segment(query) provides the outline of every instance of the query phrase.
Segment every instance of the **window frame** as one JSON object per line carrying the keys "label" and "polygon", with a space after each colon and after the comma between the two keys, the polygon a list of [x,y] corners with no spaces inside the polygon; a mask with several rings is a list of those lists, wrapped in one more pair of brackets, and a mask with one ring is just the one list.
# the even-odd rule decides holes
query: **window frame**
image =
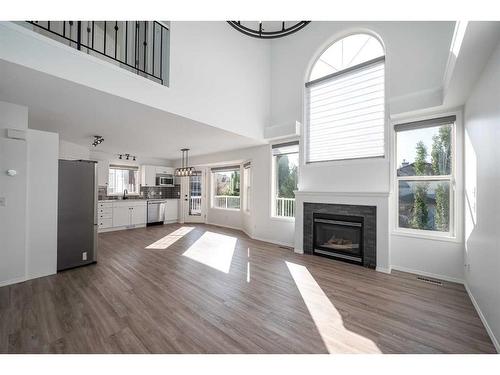
{"label": "window frame", "polygon": [[[297,169],[298,168],[297,174],[298,181],[300,176],[301,154],[301,143],[299,139],[291,139],[285,140],[271,144],[269,151],[271,159],[271,195],[270,214],[270,218],[274,220],[280,221],[295,222],[295,216],[280,216],[276,215],[276,196],[277,198],[276,190],[278,186],[277,179],[277,159],[278,155],[273,155],[273,146],[289,144],[290,143],[297,143],[298,151],[297,150],[298,157]],[[295,214],[297,209],[295,205]]]}
{"label": "window frame", "polygon": [[[237,166],[227,166],[215,167],[210,169],[210,209],[233,211],[242,211],[242,200],[241,177],[242,179],[241,166],[239,165]],[[215,174],[221,172],[225,171],[238,171],[240,178],[239,201],[239,208],[217,207],[214,203],[216,194],[215,181]]]}
{"label": "window frame", "polygon": [[[392,144],[393,154],[391,166],[392,180],[394,195],[393,205],[394,209],[394,221],[392,233],[395,235],[409,237],[455,242],[461,242],[462,223],[460,216],[462,209],[460,202],[460,198],[462,190],[462,158],[458,155],[458,151],[462,149],[462,121],[461,112],[451,112],[449,113],[438,113],[417,118],[410,118],[394,121],[391,127],[393,133],[392,140]],[[452,128],[451,133],[451,173],[447,175],[411,176],[397,176],[397,155],[398,147],[396,126],[404,127],[405,125],[412,126],[417,122],[424,122],[437,120],[455,115],[455,121],[451,123]],[[450,208],[449,219],[449,231],[445,232],[433,230],[406,228],[399,226],[399,181],[449,181],[450,187],[450,197],[449,202]],[[430,126],[431,127],[437,127],[440,125]]]}
{"label": "window frame", "polygon": [[[361,164],[386,162],[390,162],[391,138],[390,132],[392,128],[390,126],[388,93],[389,83],[388,74],[390,63],[387,58],[385,45],[382,40],[377,34],[370,30],[357,30],[352,32],[341,34],[330,40],[319,50],[311,61],[304,78],[303,93],[303,110],[302,114],[303,124],[303,131],[301,135],[301,150],[300,165],[307,167],[323,167]],[[358,34],[365,34],[371,36],[379,42],[384,51],[384,55],[373,60],[384,58],[384,133],[383,138],[384,140],[383,155],[378,156],[324,160],[318,161],[308,161],[308,155],[309,151],[308,147],[309,119],[309,109],[307,97],[308,91],[306,84],[312,82],[325,78],[326,76],[314,80],[310,80],[310,76],[313,69],[319,59],[331,46],[345,38]],[[352,68],[356,68],[370,61],[369,60],[335,73],[349,72]]]}
{"label": "window frame", "polygon": [[108,167],[108,182],[107,191],[106,196],[121,196],[124,194],[123,192],[111,193],[109,191],[111,185],[110,178],[111,170],[126,170],[130,171],[137,172],[135,187],[136,187],[136,192],[127,192],[127,196],[139,196],[141,187],[140,184],[140,173],[139,175],[140,170],[138,166],[130,165],[129,167],[128,165],[110,164]]}
{"label": "window frame", "polygon": [[[250,161],[243,164],[243,189],[244,193],[243,196],[243,207],[242,211],[247,214],[251,214],[251,205],[252,199],[251,201],[252,183],[252,165]],[[241,194],[241,188],[240,190],[240,196]]]}

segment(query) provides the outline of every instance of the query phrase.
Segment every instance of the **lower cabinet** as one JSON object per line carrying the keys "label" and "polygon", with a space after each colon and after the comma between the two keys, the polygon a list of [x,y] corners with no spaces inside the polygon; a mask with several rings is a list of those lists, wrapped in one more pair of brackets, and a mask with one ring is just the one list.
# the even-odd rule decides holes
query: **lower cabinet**
{"label": "lower cabinet", "polygon": [[[99,202],[98,206],[99,222],[99,231],[107,231],[130,228],[138,226],[146,226],[147,210],[146,201],[131,201],[104,202]],[[109,207],[109,218],[103,211],[108,209],[104,206]]]}
{"label": "lower cabinet", "polygon": [[167,199],[165,214],[165,219],[164,221],[169,223],[178,221],[178,213],[179,199]]}

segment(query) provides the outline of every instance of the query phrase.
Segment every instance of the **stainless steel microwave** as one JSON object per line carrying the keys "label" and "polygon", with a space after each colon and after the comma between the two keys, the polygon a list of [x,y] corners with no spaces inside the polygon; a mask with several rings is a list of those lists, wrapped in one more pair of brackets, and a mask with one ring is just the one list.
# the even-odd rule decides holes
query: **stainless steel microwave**
{"label": "stainless steel microwave", "polygon": [[157,174],[156,177],[156,186],[174,186],[174,179],[173,175],[169,174]]}

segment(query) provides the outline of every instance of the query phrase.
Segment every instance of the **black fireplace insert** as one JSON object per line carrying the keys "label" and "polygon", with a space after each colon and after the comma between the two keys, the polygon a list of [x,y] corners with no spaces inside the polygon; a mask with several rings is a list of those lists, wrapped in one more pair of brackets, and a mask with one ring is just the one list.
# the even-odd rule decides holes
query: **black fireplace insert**
{"label": "black fireplace insert", "polygon": [[363,264],[363,230],[364,218],[359,216],[353,216],[337,215],[322,213],[313,213],[313,254],[332,258],[358,264]]}

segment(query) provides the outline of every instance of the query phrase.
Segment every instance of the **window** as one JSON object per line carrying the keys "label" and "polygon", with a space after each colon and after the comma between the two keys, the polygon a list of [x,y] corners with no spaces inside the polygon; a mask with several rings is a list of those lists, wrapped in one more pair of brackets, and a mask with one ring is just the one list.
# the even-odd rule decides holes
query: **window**
{"label": "window", "polygon": [[240,166],[231,166],[229,167],[214,168],[211,170],[212,178],[212,207],[226,209],[240,209]]}
{"label": "window", "polygon": [[244,169],[243,170],[244,176],[243,174],[244,192],[244,209],[246,212],[250,212],[251,196],[251,164],[252,163],[248,162],[243,165]]}
{"label": "window", "polygon": [[454,190],[454,152],[455,116],[447,117],[396,125],[396,187],[398,203],[398,228],[439,232],[444,234],[453,235]]}
{"label": "window", "polygon": [[295,196],[294,191],[297,190],[299,157],[299,143],[296,141],[287,143],[272,145],[273,173],[274,177],[273,188],[273,216],[278,217],[286,217],[293,218],[295,215]]}
{"label": "window", "polygon": [[124,193],[126,189],[128,194],[139,194],[139,181],[138,176],[139,168],[135,166],[110,165],[109,169],[108,180],[108,195],[120,195]]}
{"label": "window", "polygon": [[306,85],[306,163],[350,159],[380,157],[384,157],[385,117],[385,61],[383,47],[377,39],[367,34],[355,34],[336,42],[323,53],[313,66],[309,81]]}

